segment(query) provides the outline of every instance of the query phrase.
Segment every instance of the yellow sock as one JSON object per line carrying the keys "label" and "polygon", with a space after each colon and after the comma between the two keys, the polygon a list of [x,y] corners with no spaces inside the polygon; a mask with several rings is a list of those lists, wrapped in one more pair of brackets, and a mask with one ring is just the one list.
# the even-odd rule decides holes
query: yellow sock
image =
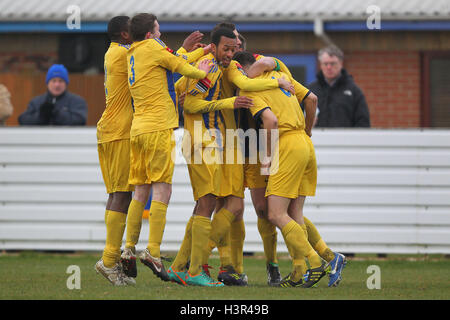
{"label": "yellow sock", "polygon": [[107,220],[107,218],[110,210],[105,210],[104,221],[106,226]]}
{"label": "yellow sock", "polygon": [[189,273],[193,276],[199,275],[201,271],[209,236],[211,231],[211,221],[209,218],[201,216],[194,216],[192,227],[192,243],[191,258],[189,270]]}
{"label": "yellow sock", "polygon": [[266,263],[278,263],[277,256],[277,231],[275,226],[266,219],[258,217],[257,224],[259,232],[263,242],[264,251],[266,258]]}
{"label": "yellow sock", "polygon": [[308,240],[313,247],[315,246],[317,242],[321,239],[321,237],[317,229],[313,223],[307,218],[303,216],[305,227],[306,225],[308,236]]}
{"label": "yellow sock", "polygon": [[291,277],[290,277],[292,281],[297,282],[302,278],[305,273],[306,275],[306,273],[308,269],[305,258],[303,257],[296,259],[293,260],[293,268],[291,273]]}
{"label": "yellow sock", "polygon": [[212,231],[210,236],[210,240],[214,242],[218,246],[224,246],[226,239],[225,237],[229,231],[232,223],[235,218],[234,214],[222,207],[217,213],[215,213],[211,222]]}
{"label": "yellow sock", "polygon": [[[307,228],[305,224],[299,224],[302,229],[303,232],[306,238],[307,240],[308,238],[308,233]],[[312,246],[311,243],[310,245]]]}
{"label": "yellow sock", "polygon": [[335,255],[333,251],[327,246],[323,239],[320,239],[316,244],[314,247],[314,248],[323,259],[328,262],[332,261],[335,257]]}
{"label": "yellow sock", "polygon": [[151,206],[149,212],[149,229],[150,227],[149,235],[149,239],[147,248],[152,256],[156,258],[161,258],[160,248],[164,232],[166,221],[166,214],[168,205],[162,202],[156,201],[152,201]]}
{"label": "yellow sock", "polygon": [[[219,254],[220,260],[220,264],[222,268],[227,266],[232,265],[231,250],[230,235],[230,231],[228,231],[220,243],[223,244],[217,247]],[[215,241],[209,240],[209,254],[212,250],[214,245],[215,245]]]}
{"label": "yellow sock", "polygon": [[184,271],[187,263],[189,260],[191,255],[192,239],[192,225],[194,220],[194,216],[191,216],[186,226],[184,238],[179,250],[172,264],[172,269],[176,271]]}
{"label": "yellow sock", "polygon": [[284,226],[281,231],[285,240],[286,245],[290,248],[289,251],[291,254],[293,260],[297,260],[306,257],[309,261],[312,269],[321,266],[321,262],[320,258],[308,242],[302,227],[293,220],[292,220]]}
{"label": "yellow sock", "polygon": [[306,227],[308,236],[308,240],[317,253],[325,260],[328,262],[332,261],[334,259],[334,255],[333,251],[329,248],[321,237],[320,234],[315,226],[310,220],[305,217],[303,217]]}
{"label": "yellow sock", "polygon": [[128,209],[127,220],[126,225],[127,223],[126,242],[126,247],[134,249],[139,239],[142,223],[142,216],[145,206],[145,204],[139,201],[132,199]]}
{"label": "yellow sock", "polygon": [[120,250],[122,243],[123,236],[125,228],[127,216],[123,212],[109,211],[107,216],[106,225],[106,243],[102,258],[103,262],[106,267],[111,268],[119,261],[120,257]]}
{"label": "yellow sock", "polygon": [[[303,257],[302,261],[297,262],[299,272],[300,270],[304,273],[301,274],[305,274],[306,272],[305,268],[308,269],[306,262],[306,261]],[[300,224],[300,228],[301,227],[306,239],[308,239],[308,235],[307,228],[305,224]],[[294,264],[295,266],[295,262],[294,260]],[[295,267],[294,268],[295,270]]]}
{"label": "yellow sock", "polygon": [[306,242],[305,248],[310,251],[305,255],[308,259],[312,268],[314,268],[319,267],[322,263],[320,257],[314,249],[307,240],[308,240],[308,235],[307,228],[305,224],[301,224],[300,227],[302,228],[303,232],[304,238]]}
{"label": "yellow sock", "polygon": [[293,220],[292,220],[281,229],[284,239],[290,255],[292,259],[292,266],[293,266],[290,278],[293,281],[298,282],[306,272],[308,268],[307,267],[304,254],[302,252],[300,244],[301,242],[301,234],[304,237],[303,229]]}
{"label": "yellow sock", "polygon": [[231,256],[232,263],[236,271],[241,274],[244,273],[243,260],[243,248],[245,237],[245,226],[244,222],[242,219],[235,221],[231,224],[230,234]]}

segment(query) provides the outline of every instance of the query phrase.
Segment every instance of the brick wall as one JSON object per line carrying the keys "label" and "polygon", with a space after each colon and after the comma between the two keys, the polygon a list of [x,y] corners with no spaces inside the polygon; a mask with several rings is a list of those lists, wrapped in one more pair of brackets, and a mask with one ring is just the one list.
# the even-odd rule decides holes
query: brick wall
{"label": "brick wall", "polygon": [[[409,49],[402,51],[369,48],[363,48],[350,47],[344,43],[342,46],[346,56],[345,61],[345,67],[354,78],[365,94],[370,109],[372,126],[382,128],[403,127],[421,127],[421,81],[420,54],[418,50]],[[58,60],[58,35],[48,34],[31,35],[25,34],[0,34],[0,41],[9,45],[0,48],[0,74],[35,76],[45,75],[47,68]],[[281,53],[315,52],[319,45],[319,40],[311,34],[302,33],[298,34],[289,33],[283,36],[283,43],[300,43],[304,45],[308,44],[312,47],[301,48],[297,47],[279,49]],[[91,111],[95,108],[102,109],[105,104],[100,101],[104,99],[103,90],[91,94],[88,88],[79,92],[92,97],[93,101],[88,101]],[[167,37],[172,48],[178,48],[187,34],[175,34]],[[250,47],[259,45],[258,39],[263,36],[256,32],[249,41]],[[345,35],[354,40],[350,43],[359,43],[361,47],[361,34]],[[296,37],[306,37],[309,41],[285,41],[287,36]],[[95,125],[99,112],[94,111],[90,117],[89,124]],[[273,49],[274,44],[265,39],[266,47]],[[16,104],[21,108],[25,107],[25,102]],[[390,42],[386,40],[384,42],[377,38],[378,43]],[[333,36],[339,40],[344,41],[335,35]],[[71,89],[76,87],[72,82]],[[265,51],[259,48],[258,52]],[[99,96],[94,98],[95,93]],[[99,79],[98,83],[103,84]],[[24,95],[23,91],[20,95]]]}
{"label": "brick wall", "polygon": [[46,72],[51,65],[57,62],[58,58],[58,35],[52,34],[4,34],[0,34],[0,43],[8,44],[6,45],[0,46],[0,73],[11,73],[35,75]]}
{"label": "brick wall", "polygon": [[372,127],[387,128],[398,127],[396,128],[420,127],[421,121],[421,82],[420,53],[412,51],[371,52],[363,51],[355,51],[351,52],[346,52],[344,66],[353,77],[356,83],[364,92],[370,111]]}

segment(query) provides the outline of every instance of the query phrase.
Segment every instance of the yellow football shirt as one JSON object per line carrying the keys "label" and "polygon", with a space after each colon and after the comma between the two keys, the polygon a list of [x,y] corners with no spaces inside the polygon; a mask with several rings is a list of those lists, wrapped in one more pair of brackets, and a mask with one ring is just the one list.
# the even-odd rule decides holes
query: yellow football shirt
{"label": "yellow football shirt", "polygon": [[190,52],[188,52],[182,47],[176,51],[176,54],[180,55],[183,59],[187,60],[188,63],[193,63],[195,62],[205,55],[204,53],[204,49],[202,48],[198,48]]}
{"label": "yellow football shirt", "polygon": [[[236,60],[232,60],[228,67],[224,68],[224,72],[222,84],[222,97],[227,98],[232,97],[237,95],[237,89],[248,91],[259,91],[277,88],[279,87],[277,79],[251,79],[247,77],[242,67]],[[239,126],[240,112],[237,110],[224,110],[223,113],[227,129],[237,129]]]}
{"label": "yellow football shirt", "polygon": [[311,92],[286,74],[276,71],[270,71],[256,78],[263,79],[268,79],[279,78],[284,75],[294,84],[296,95],[292,95],[290,92],[280,88],[257,92],[241,91],[239,95],[244,95],[253,99],[254,106],[249,109],[253,116],[253,117],[257,118],[260,112],[267,108],[270,108],[277,118],[279,133],[281,136],[285,131],[298,130],[304,130],[305,124],[303,113],[298,100],[299,96],[302,100]]}
{"label": "yellow football shirt", "polygon": [[[294,79],[290,71],[286,65],[280,60],[278,58],[272,57],[275,61],[277,64],[279,68],[279,70],[275,70],[286,74],[288,76],[288,80],[294,85],[295,89],[295,95],[296,95],[299,102],[300,104],[305,99],[307,95],[305,97],[304,92],[306,88]],[[265,57],[263,55],[255,54],[254,55],[257,61],[258,60]]]}
{"label": "yellow football shirt", "polygon": [[[184,126],[186,130],[190,132],[193,140],[195,122],[201,123],[203,138],[203,146],[210,145],[214,139],[216,147],[223,147],[223,141],[221,138],[225,135],[225,125],[223,116],[221,110],[226,109],[234,109],[234,102],[235,98],[225,99],[219,100],[221,96],[221,91],[222,71],[213,54],[210,53],[198,61],[199,64],[203,59],[209,59],[212,63],[211,69],[206,78],[206,79],[196,81],[183,77],[176,83],[177,89],[181,92],[186,91],[187,93],[184,103]],[[217,139],[204,134],[212,129],[216,129],[222,136]]]}
{"label": "yellow football shirt", "polygon": [[101,118],[97,124],[97,137],[98,143],[102,143],[107,142],[124,139],[129,139],[130,135],[130,130],[133,116],[132,101],[130,92],[128,86],[127,59],[127,52],[130,45],[123,45],[112,41],[105,55],[104,62],[105,80],[104,84],[105,88],[106,106]]}
{"label": "yellow football shirt", "polygon": [[177,99],[173,79],[173,72],[179,72],[190,77],[198,79],[202,79],[206,76],[205,72],[193,67],[188,64],[188,61],[174,53],[159,39],[155,38],[136,42],[132,44],[127,54],[128,68],[128,84],[133,98],[135,111],[131,129],[131,136],[136,136],[140,134],[170,129],[178,127],[178,122]]}

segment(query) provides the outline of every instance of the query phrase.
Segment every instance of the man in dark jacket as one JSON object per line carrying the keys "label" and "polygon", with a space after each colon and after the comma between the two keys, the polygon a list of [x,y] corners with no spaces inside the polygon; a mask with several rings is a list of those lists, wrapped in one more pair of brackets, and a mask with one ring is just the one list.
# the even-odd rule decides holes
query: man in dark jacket
{"label": "man in dark jacket", "polygon": [[338,48],[332,46],[319,50],[318,57],[321,70],[317,76],[317,80],[309,85],[309,89],[318,96],[318,101],[316,127],[370,127],[370,121],[369,110],[362,90],[355,84],[351,75],[349,75],[343,67],[343,52]]}
{"label": "man in dark jacket", "polygon": [[46,82],[48,90],[45,94],[36,97],[31,100],[26,111],[19,116],[18,120],[20,125],[55,125],[78,126],[85,125],[87,116],[87,105],[85,101],[82,97],[71,93],[66,90],[69,80],[67,69],[63,65],[55,64],[49,68],[46,78]]}

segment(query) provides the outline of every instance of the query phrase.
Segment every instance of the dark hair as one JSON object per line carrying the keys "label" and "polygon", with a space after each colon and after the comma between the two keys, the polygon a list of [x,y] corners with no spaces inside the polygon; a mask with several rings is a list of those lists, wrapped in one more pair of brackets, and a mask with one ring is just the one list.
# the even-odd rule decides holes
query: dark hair
{"label": "dark hair", "polygon": [[211,32],[211,34],[213,33],[218,29],[223,28],[228,29],[232,31],[236,30],[236,25],[230,22],[221,22],[216,25]]}
{"label": "dark hair", "polygon": [[131,37],[133,41],[139,41],[144,40],[147,33],[150,32],[152,33],[154,31],[155,25],[157,18],[154,14],[145,13],[141,13],[134,16],[131,20],[130,25],[130,29]]}
{"label": "dark hair", "polygon": [[256,62],[256,60],[253,54],[247,51],[240,51],[242,52],[237,52],[233,57],[233,59],[243,66],[250,65],[251,65]]}
{"label": "dark hair", "polygon": [[129,22],[130,18],[127,16],[115,16],[108,22],[107,33],[111,41],[116,41],[120,39],[121,37],[121,32],[128,32],[129,26]]}
{"label": "dark hair", "polygon": [[223,28],[219,28],[211,33],[211,42],[217,46],[218,46],[222,36],[232,39],[236,39],[236,35],[229,29]]}
{"label": "dark hair", "polygon": [[242,44],[241,44],[240,48],[244,50],[245,52],[246,48],[246,41],[245,37],[240,34],[239,33],[238,37]]}

